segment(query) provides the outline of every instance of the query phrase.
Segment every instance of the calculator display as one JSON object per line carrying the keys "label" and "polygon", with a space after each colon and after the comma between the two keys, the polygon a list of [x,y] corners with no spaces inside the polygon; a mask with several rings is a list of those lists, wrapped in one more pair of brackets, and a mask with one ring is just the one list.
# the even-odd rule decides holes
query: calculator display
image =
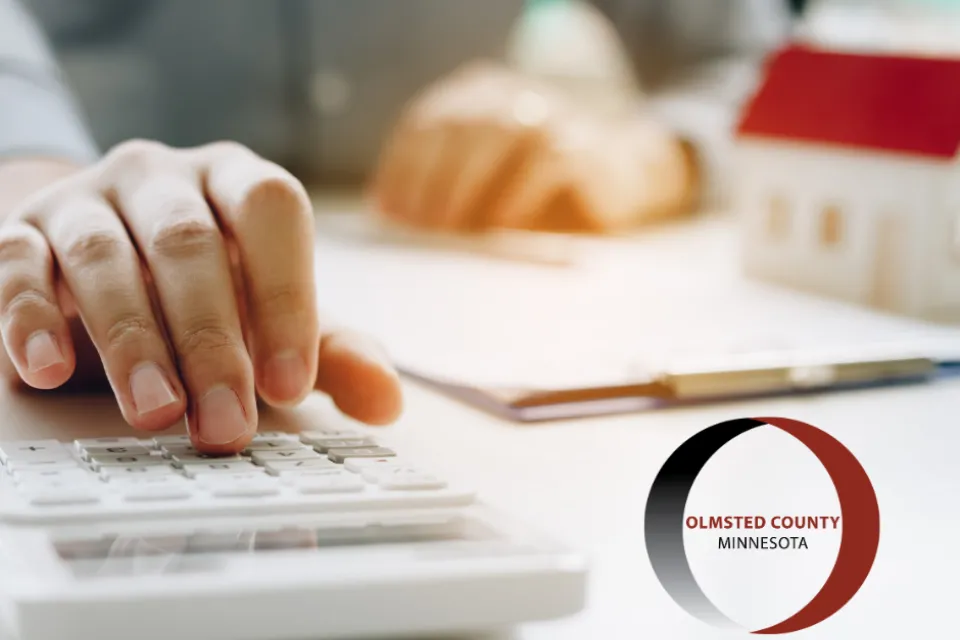
{"label": "calculator display", "polygon": [[208,531],[197,530],[178,534],[136,535],[105,535],[92,538],[61,539],[53,542],[55,552],[77,577],[88,578],[217,571],[231,556],[283,552],[309,552],[335,547],[354,547],[367,545],[408,544],[485,540],[494,535],[474,522],[453,519],[433,523],[352,526],[290,527],[259,530],[247,529]]}

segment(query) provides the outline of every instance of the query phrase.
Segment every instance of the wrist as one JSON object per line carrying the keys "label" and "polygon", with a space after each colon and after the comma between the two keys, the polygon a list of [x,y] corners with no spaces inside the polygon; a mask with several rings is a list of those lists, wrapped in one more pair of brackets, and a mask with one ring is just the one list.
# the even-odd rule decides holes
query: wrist
{"label": "wrist", "polygon": [[38,157],[15,157],[0,160],[0,221],[4,220],[20,205],[36,193],[59,180],[79,171],[82,167],[77,163],[62,159]]}

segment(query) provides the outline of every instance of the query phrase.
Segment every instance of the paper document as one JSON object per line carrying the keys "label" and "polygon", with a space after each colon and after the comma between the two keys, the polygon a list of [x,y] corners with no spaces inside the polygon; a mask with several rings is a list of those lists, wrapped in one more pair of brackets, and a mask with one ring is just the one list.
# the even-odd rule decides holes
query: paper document
{"label": "paper document", "polygon": [[749,280],[740,274],[736,231],[728,220],[710,220],[667,228],[632,239],[576,239],[577,264],[566,269],[488,259],[475,255],[433,251],[402,242],[373,245],[324,236],[321,224],[318,262],[321,304],[344,323],[377,335],[400,366],[423,375],[470,385],[546,389],[616,384],[639,379],[677,363],[703,361],[758,352],[792,350],[799,354],[840,350],[847,352],[904,346],[960,355],[960,329],[893,316]]}

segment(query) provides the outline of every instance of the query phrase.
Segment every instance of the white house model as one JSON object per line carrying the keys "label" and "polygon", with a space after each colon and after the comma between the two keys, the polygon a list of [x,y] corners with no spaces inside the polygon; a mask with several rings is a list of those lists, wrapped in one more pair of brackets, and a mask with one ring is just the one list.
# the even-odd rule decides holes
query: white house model
{"label": "white house model", "polygon": [[792,45],[769,59],[763,81],[744,109],[736,131],[738,172],[737,207],[743,216],[743,260],[748,275],[894,312],[943,321],[960,321],[960,59],[835,52]]}

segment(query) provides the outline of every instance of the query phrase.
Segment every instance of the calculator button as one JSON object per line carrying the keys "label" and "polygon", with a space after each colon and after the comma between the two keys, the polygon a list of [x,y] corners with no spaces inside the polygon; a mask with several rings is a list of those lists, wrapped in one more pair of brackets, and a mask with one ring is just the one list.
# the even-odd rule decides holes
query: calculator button
{"label": "calculator button", "polygon": [[81,468],[79,463],[76,459],[70,458],[63,459],[43,460],[9,460],[6,465],[7,470],[13,472],[24,470],[45,470],[76,469]]}
{"label": "calculator button", "polygon": [[363,434],[355,430],[340,428],[321,428],[301,433],[300,436],[301,441],[307,444],[313,445],[316,440],[328,438],[359,438],[364,437]]}
{"label": "calculator button", "polygon": [[355,448],[332,449],[327,452],[329,459],[340,464],[349,458],[358,457],[366,457],[371,458],[396,456],[393,451],[384,447],[361,447]]}
{"label": "calculator button", "polygon": [[433,475],[411,467],[396,467],[388,469],[365,470],[363,477],[370,481],[376,483],[382,488],[388,490],[428,490],[445,488],[447,483]]}
{"label": "calculator button", "polygon": [[394,456],[387,457],[357,458],[349,458],[344,461],[343,466],[349,471],[357,473],[361,473],[365,470],[374,467],[392,467],[409,465],[405,458]]}
{"label": "calculator button", "polygon": [[143,466],[168,465],[170,462],[158,456],[152,456],[148,453],[144,455],[99,455],[91,457],[91,462],[94,468],[98,470],[104,467],[117,466],[124,467]]}
{"label": "calculator button", "polygon": [[168,446],[183,445],[191,445],[192,443],[189,435],[176,435],[174,436],[160,436],[153,438],[153,443],[156,448],[163,448]]}
{"label": "calculator button", "polygon": [[168,445],[163,445],[160,449],[161,454],[166,458],[170,458],[177,455],[189,455],[187,454],[198,455],[202,453],[190,444],[170,444]]}
{"label": "calculator button", "polygon": [[117,456],[124,455],[145,456],[150,455],[150,449],[142,445],[133,445],[117,446],[113,445],[105,446],[90,446],[83,449],[82,452],[85,458],[89,459],[96,456]]}
{"label": "calculator button", "polygon": [[342,470],[339,474],[333,474],[322,476],[308,476],[296,478],[294,485],[297,490],[303,494],[346,493],[358,492],[364,490],[365,484],[359,476]]}
{"label": "calculator button", "polygon": [[316,452],[308,448],[301,448],[301,449],[285,451],[253,451],[251,454],[253,461],[258,464],[264,464],[271,461],[290,461],[316,459],[321,458]]}
{"label": "calculator button", "polygon": [[303,449],[305,446],[297,440],[288,438],[278,438],[268,439],[264,439],[252,441],[245,450],[245,453],[251,453],[255,451],[288,450],[294,450]]}
{"label": "calculator button", "polygon": [[252,479],[233,483],[218,485],[214,485],[209,488],[210,493],[215,497],[260,497],[278,494],[280,492],[280,488],[276,482],[266,476],[256,479]]}
{"label": "calculator button", "polygon": [[152,501],[180,500],[189,498],[192,494],[189,483],[167,483],[159,484],[123,483],[121,491],[121,495],[125,501],[137,502]]}
{"label": "calculator button", "polygon": [[215,456],[198,453],[178,453],[172,455],[172,461],[177,466],[183,466],[191,464],[198,464],[218,462],[220,463],[237,462],[243,461],[242,457],[238,455],[220,456]]}
{"label": "calculator button", "polygon": [[91,487],[77,486],[72,488],[68,487],[44,487],[26,495],[26,499],[33,505],[42,506],[56,506],[78,504],[94,503],[100,501],[100,495],[98,489]]}
{"label": "calculator button", "polygon": [[316,457],[311,459],[295,460],[266,461],[263,465],[267,472],[277,476],[287,472],[308,471],[322,469],[330,469],[339,470],[340,466],[325,458]]}
{"label": "calculator button", "polygon": [[71,491],[79,488],[99,490],[104,486],[96,477],[91,475],[89,478],[79,479],[32,479],[21,482],[18,486],[18,490],[22,493],[28,494],[36,492]]}
{"label": "calculator button", "polygon": [[111,485],[121,488],[128,486],[181,486],[185,485],[189,486],[192,482],[180,474],[175,472],[168,474],[164,473],[159,475],[153,474],[140,475],[142,474],[116,475],[110,477]]}
{"label": "calculator button", "polygon": [[6,463],[12,460],[26,461],[35,460],[46,460],[67,459],[71,457],[70,451],[57,440],[39,440],[37,441],[17,441],[0,443],[0,457]]}
{"label": "calculator button", "polygon": [[202,474],[221,473],[255,472],[258,467],[246,461],[237,462],[231,461],[229,462],[218,462],[196,463],[187,464],[183,468],[184,473],[189,477],[194,478],[198,475]]}
{"label": "calculator button", "polygon": [[74,481],[78,481],[99,480],[96,476],[85,470],[75,466],[74,468],[34,470],[29,469],[16,471],[13,476],[18,483],[30,482],[63,481],[67,482]]}
{"label": "calculator button", "polygon": [[369,438],[332,438],[319,438],[314,440],[313,445],[316,450],[322,453],[327,453],[330,449],[339,448],[349,448],[372,447],[378,446],[376,442]]}
{"label": "calculator button", "polygon": [[142,444],[140,440],[134,437],[104,437],[102,438],[95,438],[79,439],[74,441],[75,447],[79,450],[85,450],[91,447],[133,446],[141,446]]}
{"label": "calculator button", "polygon": [[296,484],[299,478],[341,477],[345,474],[349,474],[349,472],[345,472],[342,466],[327,462],[331,465],[326,468],[319,468],[299,470],[289,470],[280,472],[279,477],[282,483],[287,485]]}
{"label": "calculator button", "polygon": [[226,473],[199,473],[194,476],[194,481],[200,486],[205,488],[213,486],[220,486],[232,483],[243,482],[253,480],[258,480],[267,477],[264,471],[258,467],[253,471]]}
{"label": "calculator button", "polygon": [[252,440],[252,442],[258,442],[266,440],[270,440],[283,439],[295,441],[298,440],[298,435],[293,433],[278,431],[268,431],[257,433]]}
{"label": "calculator button", "polygon": [[111,480],[115,478],[158,476],[176,475],[177,473],[175,469],[169,466],[163,465],[141,465],[139,466],[104,466],[100,471],[101,476],[106,480]]}

